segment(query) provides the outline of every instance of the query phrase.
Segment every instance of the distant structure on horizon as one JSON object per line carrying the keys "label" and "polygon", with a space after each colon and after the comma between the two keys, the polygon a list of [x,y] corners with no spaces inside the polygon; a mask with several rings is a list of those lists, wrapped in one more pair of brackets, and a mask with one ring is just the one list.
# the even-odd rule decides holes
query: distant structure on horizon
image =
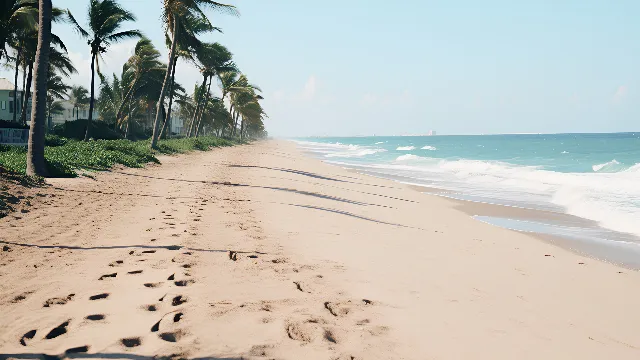
{"label": "distant structure on horizon", "polygon": [[434,130],[430,130],[428,134],[428,136],[434,136],[436,135],[436,131]]}

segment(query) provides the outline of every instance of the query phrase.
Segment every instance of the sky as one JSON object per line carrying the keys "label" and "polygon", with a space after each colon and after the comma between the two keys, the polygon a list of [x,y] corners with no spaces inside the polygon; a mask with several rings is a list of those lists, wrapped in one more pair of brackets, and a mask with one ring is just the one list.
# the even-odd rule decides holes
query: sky
{"label": "sky", "polygon": [[[225,32],[205,35],[202,40],[219,42],[229,48],[241,71],[263,89],[263,105],[269,118],[264,122],[270,135],[285,137],[300,136],[355,136],[424,134],[432,130],[442,134],[593,132],[640,131],[640,24],[637,20],[640,2],[635,0],[483,0],[413,0],[391,1],[365,0],[229,0],[240,11],[240,17],[209,12],[211,21]],[[137,21],[128,24],[122,29],[140,29],[167,56],[160,16],[162,0],[121,0],[122,4],[137,16]],[[70,83],[90,86],[89,47],[66,25],[55,24],[53,30],[66,44],[79,73],[70,79]],[[105,73],[118,72],[133,50],[135,40],[112,45],[101,66]],[[201,79],[197,68],[182,62],[177,65],[177,81],[190,90]],[[85,25],[87,0],[53,0],[54,6],[70,9],[78,21]],[[10,70],[0,70],[0,76],[14,79]]]}

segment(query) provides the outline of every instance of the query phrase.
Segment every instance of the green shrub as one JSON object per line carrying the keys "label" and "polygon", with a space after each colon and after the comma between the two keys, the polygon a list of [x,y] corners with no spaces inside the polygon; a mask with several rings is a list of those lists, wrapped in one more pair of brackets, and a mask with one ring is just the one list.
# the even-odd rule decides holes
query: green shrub
{"label": "green shrub", "polygon": [[[59,124],[54,127],[53,132],[56,135],[70,139],[83,140],[85,135],[87,123],[87,119],[79,119],[81,120],[68,121],[62,124]],[[93,139],[111,140],[122,139],[122,135],[110,128],[108,124],[102,121],[94,121],[91,122],[91,130],[90,134]]]}
{"label": "green shrub", "polygon": [[50,146],[52,147],[57,146],[61,146],[65,145],[68,141],[69,140],[65,138],[60,136],[49,134],[47,134],[45,138],[45,146]]}
{"label": "green shrub", "polygon": [[[136,141],[122,140],[98,140],[86,142],[66,139],[56,136],[48,136],[45,151],[45,160],[51,177],[76,177],[76,169],[101,170],[107,170],[117,164],[133,168],[139,168],[150,162],[159,163],[159,161],[155,156],[155,152],[151,151],[149,140]],[[213,147],[228,146],[235,145],[233,141],[212,137],[202,137],[162,140],[158,142],[158,153],[169,154],[184,153],[196,150],[206,151]],[[24,174],[26,170],[26,147],[0,146],[0,164],[9,170]]]}

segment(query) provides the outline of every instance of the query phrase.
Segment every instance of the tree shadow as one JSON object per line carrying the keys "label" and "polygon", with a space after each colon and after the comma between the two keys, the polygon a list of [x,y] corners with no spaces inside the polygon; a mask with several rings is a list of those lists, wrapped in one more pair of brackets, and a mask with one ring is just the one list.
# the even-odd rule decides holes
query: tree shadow
{"label": "tree shadow", "polygon": [[363,216],[346,211],[336,209],[326,208],[318,206],[299,204],[271,202],[275,204],[286,205],[296,207],[316,210],[323,211],[346,216],[375,223],[393,226],[412,229],[427,231],[424,229],[420,228],[391,222],[387,222]]}
{"label": "tree shadow", "polygon": [[345,191],[358,193],[373,196],[395,200],[400,201],[411,203],[419,203],[418,201],[401,198],[387,195],[379,194],[363,191],[356,190],[328,184],[317,182],[310,182],[305,180],[297,179],[290,179],[272,176],[261,176],[261,178],[266,178],[278,180],[283,180],[288,181],[305,183],[307,184],[323,186],[337,189]]}
{"label": "tree shadow", "polygon": [[388,206],[362,202],[338,197],[313,192],[281,187],[267,186],[263,186],[246,184],[227,182],[200,180],[194,180],[158,177],[149,175],[134,174],[125,172],[115,171],[114,172],[122,175],[147,178],[161,180],[182,182],[195,183],[199,183],[223,186],[238,187],[256,188],[273,190],[299,194],[324,199],[357,205],[364,206],[376,206],[381,207],[392,208]]}
{"label": "tree shadow", "polygon": [[[227,165],[228,167],[239,168],[254,168],[285,172],[309,177],[324,180],[346,183],[361,185],[371,186],[375,187],[388,188],[398,189],[399,188],[382,185],[364,183],[333,178],[318,174],[304,171],[300,170],[283,168],[268,167],[252,165],[233,165]],[[345,177],[352,179],[357,180],[357,178],[349,177]]]}
{"label": "tree shadow", "polygon": [[[0,244],[13,245],[13,246],[30,247],[42,249],[57,249],[80,250],[103,250],[126,249],[164,249],[174,251],[183,250],[195,252],[205,252],[226,253],[232,251],[229,249],[205,249],[186,247],[175,245],[163,246],[141,245],[96,246],[92,247],[75,246],[65,245],[42,245],[23,243],[19,243],[2,240],[0,240]],[[241,254],[251,254],[268,255],[267,253],[255,251],[242,251],[232,250],[234,251]]]}
{"label": "tree shadow", "polygon": [[148,356],[129,353],[66,353],[58,355],[50,355],[42,353],[0,353],[0,360],[16,359],[25,360],[37,359],[40,360],[51,360],[74,359],[113,359],[136,360],[220,360],[242,360],[244,357],[220,357],[216,356],[198,357],[191,358],[177,354],[164,356]]}

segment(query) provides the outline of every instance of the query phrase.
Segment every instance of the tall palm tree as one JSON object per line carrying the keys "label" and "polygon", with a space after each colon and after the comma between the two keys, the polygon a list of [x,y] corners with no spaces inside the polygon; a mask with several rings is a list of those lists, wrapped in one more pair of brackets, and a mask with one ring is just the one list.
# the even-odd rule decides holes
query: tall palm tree
{"label": "tall palm tree", "polygon": [[[257,86],[250,83],[246,75],[242,74],[239,76],[232,74],[224,74],[220,79],[223,95],[229,94],[230,100],[230,112],[234,118],[234,122],[231,135],[235,136],[238,123],[239,115],[237,111],[237,106],[250,101],[256,97],[255,93],[256,91],[261,92],[261,89]],[[249,100],[247,100],[247,95],[249,95]]]}
{"label": "tall palm tree", "polygon": [[68,93],[71,89],[71,86],[65,84],[61,76],[55,73],[56,72],[52,69],[49,70],[47,85],[47,117],[48,127],[51,128],[52,126],[52,115],[59,112],[60,102],[56,100],[66,99]]}
{"label": "tall palm tree", "polygon": [[[166,118],[159,136],[162,137],[166,133],[167,127],[170,127],[174,96],[176,92],[174,88],[175,82],[175,72],[177,63],[179,59],[183,59],[194,64],[198,61],[193,57],[193,53],[198,51],[202,47],[202,43],[196,36],[206,32],[213,31],[222,32],[221,29],[212,26],[206,17],[202,16],[198,17],[186,16],[180,24],[181,29],[177,35],[180,39],[176,51],[176,53],[171,71],[171,75],[169,87],[169,103]],[[167,47],[171,50],[172,40],[168,33],[165,34]]]}
{"label": "tall palm tree", "polygon": [[79,118],[79,110],[85,107],[89,102],[89,91],[84,87],[79,85],[77,86],[73,86],[70,90],[70,95],[68,99],[73,106],[74,111],[76,116],[76,120],[80,119]]}
{"label": "tall palm tree", "polygon": [[232,95],[232,104],[235,108],[236,116],[236,122],[233,130],[235,131],[237,127],[237,119],[241,117],[240,136],[241,140],[244,136],[245,122],[250,121],[256,121],[266,115],[259,103],[263,98],[252,89],[248,89],[248,90]]}
{"label": "tall palm tree", "polygon": [[[64,47],[64,44],[57,44],[58,47],[62,47],[63,50],[58,50],[58,48],[53,46],[50,47],[49,58],[49,66],[50,70],[55,71],[67,77],[69,77],[71,73],[75,73],[76,69],[69,58]],[[27,105],[30,97],[33,71],[33,64],[35,57],[35,51],[36,43],[32,50],[30,45],[28,45],[25,52],[25,60],[28,61],[27,68],[28,66],[28,76],[27,76],[25,93],[22,110],[20,118],[21,123],[26,124],[26,117]],[[52,35],[52,43],[55,37]]]}
{"label": "tall palm tree", "polygon": [[139,85],[140,81],[151,71],[164,71],[164,66],[158,59],[160,58],[160,54],[149,39],[143,37],[137,43],[133,54],[124,65],[122,78],[123,80],[127,79],[129,83],[129,88],[121,103],[116,116],[117,120],[121,119],[125,105],[131,98]]}
{"label": "tall palm tree", "polygon": [[95,70],[99,56],[107,51],[109,46],[114,43],[127,39],[143,37],[139,30],[130,30],[120,31],[121,26],[128,21],[135,21],[135,16],[130,12],[120,6],[116,0],[90,0],[88,12],[88,19],[89,27],[87,31],[80,26],[69,10],[67,12],[68,18],[76,30],[82,37],[86,39],[91,48],[91,79],[89,113],[84,141],[88,141],[90,137],[91,122],[93,117],[93,113],[95,97]]}
{"label": "tall palm tree", "polygon": [[[227,48],[217,43],[208,43],[202,45],[197,53],[197,57],[199,61],[201,72],[203,75],[203,80],[202,91],[205,91],[205,96],[202,100],[205,104],[208,102],[211,85],[213,77],[222,72],[237,71],[236,65],[232,62],[232,55]],[[196,109],[196,114],[192,122],[188,136],[194,135],[199,127],[204,110],[203,106],[198,105]],[[204,87],[207,86],[208,81],[208,87]]]}
{"label": "tall palm tree", "polygon": [[35,65],[35,74],[34,85],[35,89],[34,100],[32,106],[31,123],[29,135],[27,158],[27,167],[26,171],[28,175],[35,175],[44,176],[48,175],[45,163],[44,155],[45,139],[45,123],[48,71],[49,69],[48,62],[51,39],[51,29],[52,7],[51,0],[39,0],[39,15],[38,44]]}
{"label": "tall palm tree", "polygon": [[153,128],[151,147],[156,148],[157,143],[159,136],[161,120],[162,116],[161,111],[164,107],[164,100],[172,70],[176,57],[176,52],[179,47],[181,39],[180,32],[182,22],[189,17],[195,18],[200,17],[208,21],[203,10],[207,8],[232,14],[237,15],[237,11],[235,7],[210,0],[164,0],[162,19],[165,26],[171,34],[172,39],[172,43],[169,56],[169,60],[165,77],[156,108],[156,117]]}

